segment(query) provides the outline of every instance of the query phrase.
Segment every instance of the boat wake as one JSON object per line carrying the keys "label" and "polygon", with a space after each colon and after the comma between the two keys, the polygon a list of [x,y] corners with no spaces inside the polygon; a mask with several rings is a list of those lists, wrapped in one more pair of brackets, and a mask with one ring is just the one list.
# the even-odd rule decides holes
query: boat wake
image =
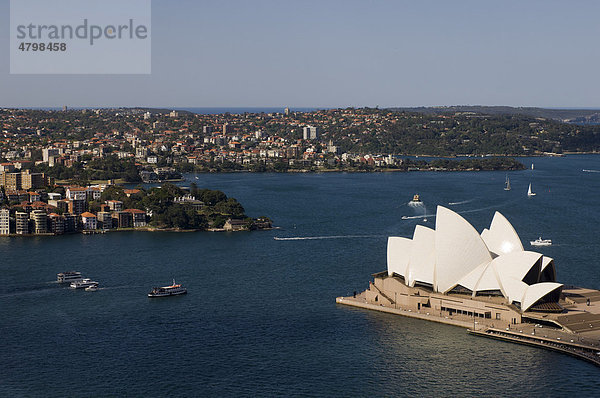
{"label": "boat wake", "polygon": [[[474,209],[458,211],[455,213],[462,214],[473,213],[492,209],[496,209],[507,206],[512,204],[517,203],[517,200],[508,201],[503,203],[485,207]],[[407,216],[402,216],[401,219],[404,220],[408,220],[425,218],[433,218],[437,216],[434,214],[421,214],[423,215]]]}
{"label": "boat wake", "polygon": [[279,241],[287,241],[308,240],[313,240],[336,239],[343,239],[372,238],[376,238],[383,237],[383,235],[338,235],[336,236],[325,236],[303,237],[275,237],[272,239]]}
{"label": "boat wake", "polygon": [[404,220],[417,219],[432,217],[435,217],[435,214],[427,215],[429,214],[422,214],[424,215],[412,216],[403,216],[400,218]]}
{"label": "boat wake", "polygon": [[474,201],[476,199],[469,199],[471,200],[467,200],[456,202],[449,202],[448,205],[460,205],[470,203]]}

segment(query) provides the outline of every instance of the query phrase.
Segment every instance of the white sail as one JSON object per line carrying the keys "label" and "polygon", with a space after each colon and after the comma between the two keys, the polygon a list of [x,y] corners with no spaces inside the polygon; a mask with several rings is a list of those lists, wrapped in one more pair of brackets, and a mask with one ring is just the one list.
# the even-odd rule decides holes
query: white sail
{"label": "white sail", "polygon": [[537,194],[533,192],[532,191],[532,187],[530,182],[527,195],[530,196],[534,196]]}
{"label": "white sail", "polygon": [[506,178],[505,186],[504,190],[509,191],[511,190],[510,182],[508,176]]}

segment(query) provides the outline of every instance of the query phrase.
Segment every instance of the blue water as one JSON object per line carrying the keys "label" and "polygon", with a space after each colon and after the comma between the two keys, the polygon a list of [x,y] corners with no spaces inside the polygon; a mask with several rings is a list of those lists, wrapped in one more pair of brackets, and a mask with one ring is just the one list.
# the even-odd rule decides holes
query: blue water
{"label": "blue water", "polygon": [[[335,305],[335,297],[367,288],[371,273],[385,270],[387,235],[410,236],[418,219],[401,219],[420,214],[406,203],[418,192],[426,205],[429,226],[435,226],[435,206],[440,203],[462,213],[479,231],[488,226],[496,209],[510,219],[525,244],[541,235],[556,244],[538,250],[555,259],[560,282],[600,289],[598,259],[600,255],[600,174],[581,170],[600,170],[600,156],[571,156],[563,158],[524,159],[528,166],[533,160],[536,169],[509,173],[513,191],[503,191],[505,172],[455,173],[198,174],[186,176],[201,187],[221,189],[244,204],[249,215],[269,215],[281,229],[248,233],[113,233],[104,235],[0,239],[0,352],[4,363],[0,368],[0,396],[19,397],[162,396],[317,396],[321,397],[378,396],[537,396],[596,395],[600,385],[599,368],[582,361],[553,352],[470,336],[461,328]],[[56,273],[74,268],[102,283],[98,292],[73,291],[54,283]],[[169,283],[173,277],[188,287],[189,295],[164,299],[147,299],[146,294],[152,286]],[[538,195],[532,199],[525,197],[529,181]]]}

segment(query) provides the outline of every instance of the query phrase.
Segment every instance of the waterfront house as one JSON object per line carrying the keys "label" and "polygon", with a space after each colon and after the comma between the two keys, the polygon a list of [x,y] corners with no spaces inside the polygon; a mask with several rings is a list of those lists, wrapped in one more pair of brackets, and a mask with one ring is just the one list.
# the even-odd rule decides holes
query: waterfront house
{"label": "waterfront house", "polygon": [[247,230],[248,228],[247,222],[243,220],[232,219],[228,219],[225,223],[223,228],[227,231],[236,231]]}
{"label": "waterfront house", "polygon": [[113,227],[120,228],[131,228],[133,224],[133,220],[132,213],[121,211],[117,212],[113,212],[112,215],[113,223]]}
{"label": "waterfront house", "polygon": [[93,230],[97,229],[97,216],[89,212],[85,212],[81,214],[82,226],[83,230]]}
{"label": "waterfront house", "polygon": [[127,209],[123,211],[129,213],[130,213],[132,218],[132,223],[133,227],[142,227],[146,226],[146,212],[142,210],[138,209]]}
{"label": "waterfront house", "polygon": [[15,226],[16,226],[15,230],[16,234],[20,234],[21,235],[25,234],[29,234],[29,218],[28,213],[19,211],[18,210],[15,214]]}
{"label": "waterfront house", "polygon": [[58,235],[63,234],[64,234],[65,230],[65,218],[56,213],[52,213],[48,215],[50,229],[50,233],[51,232]]}
{"label": "waterfront house", "polygon": [[112,217],[111,213],[107,211],[101,211],[97,213],[98,227],[102,229],[111,229],[113,228],[113,224]]}

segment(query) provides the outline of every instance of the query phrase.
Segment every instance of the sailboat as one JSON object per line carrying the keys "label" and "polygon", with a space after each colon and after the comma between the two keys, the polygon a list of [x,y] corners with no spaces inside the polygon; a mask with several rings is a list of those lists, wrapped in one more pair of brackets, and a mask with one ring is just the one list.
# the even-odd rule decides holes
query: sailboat
{"label": "sailboat", "polygon": [[506,191],[510,191],[511,189],[510,182],[508,176],[506,176],[506,178],[504,190]]}
{"label": "sailboat", "polygon": [[534,170],[534,165],[532,162],[531,166],[531,170]]}
{"label": "sailboat", "polygon": [[531,184],[530,182],[527,194],[528,197],[531,197],[536,195],[536,193],[532,192],[532,189]]}

